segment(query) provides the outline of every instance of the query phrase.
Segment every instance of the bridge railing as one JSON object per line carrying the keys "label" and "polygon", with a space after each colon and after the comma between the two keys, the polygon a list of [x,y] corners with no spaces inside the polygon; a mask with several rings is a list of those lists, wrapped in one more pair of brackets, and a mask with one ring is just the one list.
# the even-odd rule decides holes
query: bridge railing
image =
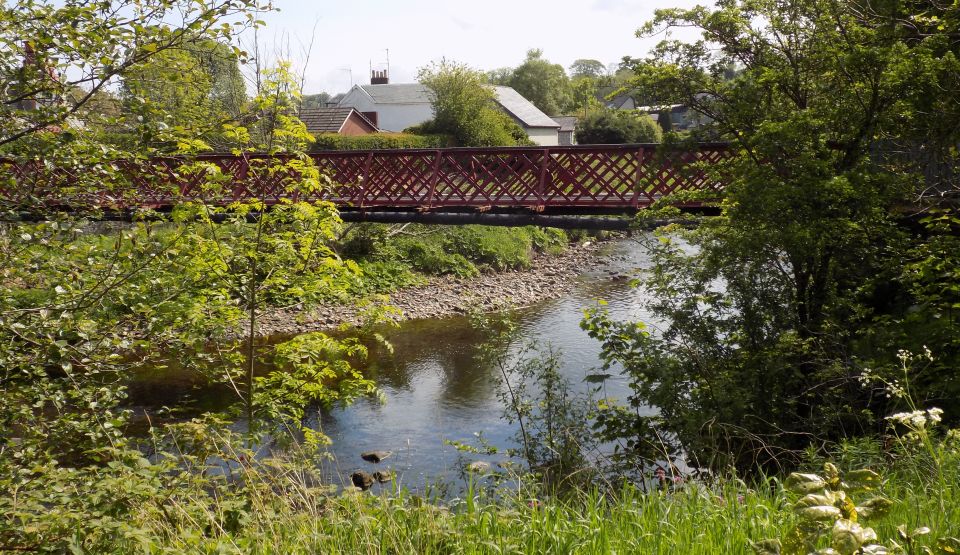
{"label": "bridge railing", "polygon": [[16,204],[31,201],[51,206],[81,206],[120,210],[136,208],[168,208],[181,202],[198,201],[218,205],[257,199],[271,205],[288,200],[328,200],[343,208],[417,208],[421,209],[523,207],[538,211],[554,208],[639,209],[677,191],[719,192],[725,185],[708,170],[731,155],[725,144],[701,144],[695,149],[664,154],[657,151],[657,144],[546,147],[460,148],[421,150],[335,151],[311,152],[309,157],[334,185],[313,193],[305,193],[292,186],[301,178],[296,168],[283,163],[291,157],[253,154],[239,155],[208,154],[190,157],[161,157],[144,160],[105,162],[99,165],[65,168],[36,162],[18,163],[0,160],[0,201]]}

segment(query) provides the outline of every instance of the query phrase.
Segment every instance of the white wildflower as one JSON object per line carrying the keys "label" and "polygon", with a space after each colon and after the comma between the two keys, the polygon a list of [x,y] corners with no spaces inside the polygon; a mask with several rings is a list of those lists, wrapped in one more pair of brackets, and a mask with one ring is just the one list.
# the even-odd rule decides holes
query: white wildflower
{"label": "white wildflower", "polygon": [[918,411],[913,414],[911,419],[911,423],[913,428],[919,429],[925,427],[927,420],[927,416],[923,413]]}
{"label": "white wildflower", "polygon": [[931,423],[935,424],[939,423],[942,419],[943,410],[939,408],[935,407],[927,410],[927,414],[928,412],[928,417]]}
{"label": "white wildflower", "polygon": [[909,361],[913,355],[909,351],[904,349],[900,349],[897,354],[897,358],[901,361],[902,364],[906,365]]}
{"label": "white wildflower", "polygon": [[910,412],[903,412],[894,414],[886,417],[886,419],[895,423],[898,423],[913,429],[923,428],[926,424],[927,414],[923,411],[914,411]]}
{"label": "white wildflower", "polygon": [[902,386],[898,380],[895,379],[890,382],[886,384],[887,397],[906,398],[906,390]]}
{"label": "white wildflower", "polygon": [[921,410],[897,413],[885,418],[889,421],[903,425],[915,431],[919,431],[925,429],[928,424],[934,425],[940,422],[942,419],[943,410],[935,407],[925,411]]}

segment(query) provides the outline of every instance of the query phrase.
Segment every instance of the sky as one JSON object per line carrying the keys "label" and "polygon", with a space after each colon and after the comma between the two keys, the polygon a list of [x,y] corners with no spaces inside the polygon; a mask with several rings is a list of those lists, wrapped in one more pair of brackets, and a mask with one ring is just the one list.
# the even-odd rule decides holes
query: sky
{"label": "sky", "polygon": [[660,7],[688,7],[698,3],[693,0],[660,0],[656,2],[632,0],[485,0],[466,2],[459,0],[350,0],[334,2],[303,0],[274,0],[279,12],[265,14],[262,18],[268,25],[260,33],[260,42],[275,51],[287,52],[302,68],[305,48],[313,38],[313,46],[306,66],[305,95],[324,91],[333,94],[347,91],[353,83],[368,83],[371,62],[375,70],[386,68],[388,48],[391,83],[415,82],[418,69],[442,58],[464,63],[481,70],[520,65],[531,47],[542,49],[545,58],[566,68],[577,58],[596,59],[606,64],[617,63],[625,55],[641,57],[663,37],[640,39],[634,33]]}

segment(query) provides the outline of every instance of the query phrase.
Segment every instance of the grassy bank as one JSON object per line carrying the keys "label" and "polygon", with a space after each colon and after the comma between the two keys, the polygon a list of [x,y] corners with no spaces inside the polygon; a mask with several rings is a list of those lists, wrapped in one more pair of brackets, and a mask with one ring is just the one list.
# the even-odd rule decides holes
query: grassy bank
{"label": "grassy bank", "polygon": [[417,225],[401,226],[389,226],[378,224],[361,224],[349,228],[340,241],[338,251],[341,256],[357,262],[363,273],[364,281],[354,293],[388,293],[398,288],[423,282],[427,276],[451,274],[461,277],[472,277],[487,271],[500,271],[528,268],[537,253],[558,254],[564,250],[570,241],[577,240],[581,234],[570,234],[558,229],[530,227],[513,228],[470,225],[457,227]]}
{"label": "grassy bank", "polygon": [[[752,553],[751,542],[778,539],[784,553],[806,553],[835,544],[834,522],[839,516],[816,521],[804,517],[802,495],[789,486],[791,480],[722,478],[703,481],[684,479],[646,493],[631,485],[616,488],[575,490],[556,496],[531,493],[530,484],[492,494],[490,488],[475,486],[457,500],[433,501],[385,486],[378,494],[354,490],[343,492],[315,483],[303,462],[264,460],[250,466],[245,451],[219,448],[217,456],[232,461],[227,476],[203,466],[211,451],[201,451],[162,463],[106,464],[94,470],[46,472],[44,483],[25,483],[0,503],[8,529],[0,532],[0,545],[11,548],[100,553],[488,553],[654,553],[675,554]],[[882,454],[879,442],[864,442],[832,452],[844,480],[826,488],[859,506],[843,516],[871,528],[888,550],[869,553],[954,553],[960,531],[960,451],[940,445],[934,458],[922,448],[898,446],[895,455]],[[882,478],[870,483],[869,491],[856,491],[852,473],[868,463]],[[202,427],[187,424],[178,431],[183,446],[207,443]],[[891,501],[887,514],[871,517],[860,505],[879,495]],[[823,468],[823,460],[810,460],[809,472]]]}
{"label": "grassy bank", "polygon": [[[342,302],[372,294],[385,294],[406,286],[424,283],[431,276],[451,274],[461,277],[472,277],[484,273],[528,268],[539,253],[560,254],[572,242],[583,239],[588,234],[578,231],[568,233],[557,229],[530,227],[452,226],[355,224],[346,226],[342,235],[327,242],[332,251],[359,269],[357,278],[343,281],[349,284],[345,290],[336,291],[332,288],[321,288],[310,294],[276,300],[280,305],[301,301],[334,300],[338,296]],[[178,238],[183,232],[181,227],[157,225],[150,226],[114,226],[102,226],[78,235],[64,249],[37,249],[36,260],[25,261],[24,266],[38,266],[33,277],[25,278],[20,286],[12,288],[19,306],[31,306],[47,302],[55,297],[53,286],[59,283],[57,279],[43,279],[46,267],[71,268],[87,265],[97,268],[110,266],[118,255],[127,258],[141,255],[136,245],[176,243],[180,260],[171,260],[172,264],[182,266],[187,257],[209,257],[194,241],[186,243]],[[198,226],[194,231],[217,240],[226,251],[241,248],[238,241],[228,233],[216,236],[219,229],[215,227],[210,232]],[[303,280],[321,282],[329,277],[330,267],[321,266],[299,271]]]}

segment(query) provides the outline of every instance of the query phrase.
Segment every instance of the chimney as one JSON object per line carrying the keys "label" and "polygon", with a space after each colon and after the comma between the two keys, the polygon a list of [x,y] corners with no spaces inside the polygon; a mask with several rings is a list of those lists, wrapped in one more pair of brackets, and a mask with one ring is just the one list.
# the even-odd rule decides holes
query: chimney
{"label": "chimney", "polygon": [[[24,51],[22,73],[23,79],[20,84],[25,90],[28,84],[24,82],[27,78],[29,67],[37,65],[37,56],[32,44],[28,41],[23,41]],[[20,110],[34,111],[38,109],[38,101],[34,98],[25,98],[18,102]]]}
{"label": "chimney", "polygon": [[389,79],[387,70],[371,70],[371,74],[370,85],[389,84]]}

